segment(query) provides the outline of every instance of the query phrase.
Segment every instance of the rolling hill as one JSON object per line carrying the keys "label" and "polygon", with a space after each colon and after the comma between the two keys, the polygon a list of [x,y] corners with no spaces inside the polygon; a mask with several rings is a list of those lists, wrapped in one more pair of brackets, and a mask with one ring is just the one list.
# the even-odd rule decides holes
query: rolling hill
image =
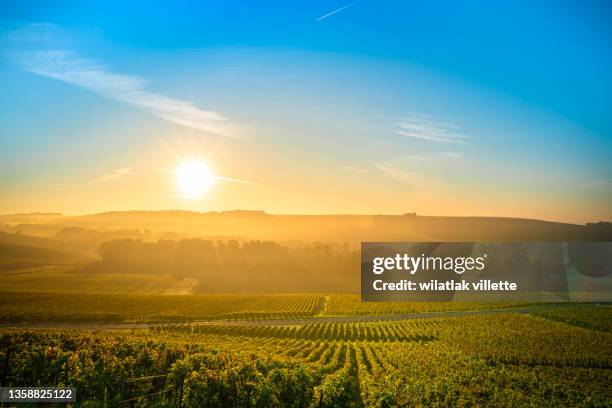
{"label": "rolling hill", "polygon": [[359,290],[358,249],[361,241],[469,241],[511,242],[516,241],[611,241],[610,223],[579,225],[524,219],[475,217],[436,217],[407,215],[272,215],[257,211],[240,211],[199,213],[180,211],[126,211],[81,216],[41,215],[14,215],[0,216],[0,224],[5,232],[0,232],[0,287],[8,291],[43,292],[116,293],[162,294],[167,293],[272,292],[354,292]]}

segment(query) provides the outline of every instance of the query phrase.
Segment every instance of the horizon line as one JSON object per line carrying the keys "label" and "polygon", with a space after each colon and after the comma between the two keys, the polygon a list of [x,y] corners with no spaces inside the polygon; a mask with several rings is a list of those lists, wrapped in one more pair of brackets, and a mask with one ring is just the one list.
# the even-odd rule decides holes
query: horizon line
{"label": "horizon line", "polygon": [[404,217],[437,218],[475,218],[516,220],[544,222],[578,226],[584,226],[591,223],[608,222],[612,221],[600,220],[596,220],[580,223],[539,218],[533,218],[517,216],[489,215],[458,215],[420,214],[414,211],[402,213],[335,213],[331,212],[319,213],[308,213],[304,212],[288,213],[270,213],[265,210],[254,210],[242,209],[201,211],[178,209],[164,209],[150,210],[133,209],[129,210],[114,210],[86,213],[64,213],[55,211],[0,213],[0,217],[34,216],[59,217],[84,217],[115,214],[122,213],[160,213],[164,212],[168,213],[172,212],[177,213],[188,213],[196,215],[221,215],[235,213],[249,213],[253,215],[278,216],[329,217],[335,216],[346,217]]}

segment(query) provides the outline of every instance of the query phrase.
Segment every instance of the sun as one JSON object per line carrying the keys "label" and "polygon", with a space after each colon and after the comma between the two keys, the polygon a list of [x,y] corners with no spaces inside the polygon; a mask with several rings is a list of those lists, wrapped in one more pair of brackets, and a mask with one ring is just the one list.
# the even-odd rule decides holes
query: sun
{"label": "sun", "polygon": [[215,176],[205,162],[198,160],[188,160],[181,163],[175,171],[176,182],[179,189],[185,198],[192,199],[197,199],[202,198],[207,191],[214,185]]}

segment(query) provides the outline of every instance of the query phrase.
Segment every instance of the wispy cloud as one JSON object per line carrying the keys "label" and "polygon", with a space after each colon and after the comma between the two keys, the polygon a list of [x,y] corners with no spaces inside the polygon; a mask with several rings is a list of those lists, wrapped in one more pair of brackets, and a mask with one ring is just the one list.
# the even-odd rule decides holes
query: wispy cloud
{"label": "wispy cloud", "polygon": [[316,21],[321,21],[329,17],[346,9],[355,5],[361,1],[362,0],[356,0],[339,8],[332,11],[324,15],[317,18],[316,17]]}
{"label": "wispy cloud", "polygon": [[395,131],[397,135],[429,141],[448,143],[464,143],[470,136],[462,132],[460,127],[456,125],[442,121],[430,115],[418,113],[412,113],[402,118],[397,122],[398,130]]}
{"label": "wispy cloud", "polygon": [[4,34],[2,41],[16,47],[26,43],[30,48],[24,51],[20,50],[11,53],[13,61],[24,70],[42,76],[55,79],[90,91],[110,99],[122,102],[151,113],[167,121],[195,129],[227,137],[239,138],[243,131],[237,126],[232,124],[222,115],[213,111],[202,110],[191,102],[170,97],[147,90],[145,80],[139,76],[123,74],[114,72],[103,63],[82,57],[75,50],[57,49],[52,48],[49,43],[59,29],[55,26],[47,24],[35,24]]}
{"label": "wispy cloud", "polygon": [[256,182],[246,180],[242,179],[226,177],[222,176],[214,176],[214,178],[219,180],[243,184],[247,184],[261,186],[265,186],[264,184]]}
{"label": "wispy cloud", "polygon": [[463,157],[464,156],[460,153],[456,152],[442,152],[438,153],[438,155],[444,158],[453,159],[459,159]]}
{"label": "wispy cloud", "polygon": [[443,174],[450,174],[449,169],[453,171],[462,165],[462,154],[454,152],[434,152],[428,153],[399,155],[373,164],[375,169],[384,177],[430,192],[436,191],[440,188],[442,181],[440,177],[444,178]]}
{"label": "wispy cloud", "polygon": [[420,154],[416,154],[402,155],[401,157],[403,161],[410,162],[416,162],[433,164],[442,163],[447,163],[451,161],[455,161],[455,162],[463,157],[461,153],[455,152],[446,151],[444,152],[436,152]]}
{"label": "wispy cloud", "polygon": [[445,191],[443,187],[445,183],[439,179],[421,171],[417,172],[413,171],[414,165],[410,165],[410,160],[403,156],[377,163],[373,166],[380,172],[381,176],[399,183],[402,185],[402,190],[411,192],[418,195],[418,200],[440,200],[440,193]]}
{"label": "wispy cloud", "polygon": [[131,175],[136,174],[136,172],[133,168],[129,167],[127,168],[123,168],[115,170],[107,174],[95,178],[90,181],[91,185],[92,184],[102,183],[115,180]]}
{"label": "wispy cloud", "polygon": [[612,181],[600,180],[595,180],[582,184],[582,187],[589,188],[612,188]]}
{"label": "wispy cloud", "polygon": [[[220,181],[251,185],[260,186],[268,186],[265,184],[253,181],[237,178],[227,177],[219,175],[213,175],[213,178]],[[177,168],[163,168],[159,167],[154,169],[164,173],[175,173]]]}
{"label": "wispy cloud", "polygon": [[352,166],[342,166],[342,170],[343,169],[350,172],[358,173],[362,174],[370,172],[366,169]]}
{"label": "wispy cloud", "polygon": [[395,163],[391,161],[374,164],[376,169],[380,171],[384,176],[397,181],[406,182],[413,182],[418,173],[410,171],[404,169],[400,167]]}
{"label": "wispy cloud", "polygon": [[0,35],[0,40],[1,42],[10,46],[39,46],[47,44],[53,41],[58,41],[60,32],[55,25],[47,23],[31,23],[16,29],[11,30]]}

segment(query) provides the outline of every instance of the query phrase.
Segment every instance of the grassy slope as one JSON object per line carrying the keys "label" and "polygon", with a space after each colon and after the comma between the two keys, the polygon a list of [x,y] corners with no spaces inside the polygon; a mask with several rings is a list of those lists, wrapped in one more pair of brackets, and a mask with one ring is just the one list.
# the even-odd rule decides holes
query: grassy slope
{"label": "grassy slope", "polygon": [[67,244],[57,240],[16,234],[0,233],[0,286],[4,291],[27,292],[105,293],[109,294],[116,293],[161,293],[175,283],[173,278],[166,276],[155,276],[140,274],[88,273],[85,266],[97,260],[86,254],[72,250]]}

